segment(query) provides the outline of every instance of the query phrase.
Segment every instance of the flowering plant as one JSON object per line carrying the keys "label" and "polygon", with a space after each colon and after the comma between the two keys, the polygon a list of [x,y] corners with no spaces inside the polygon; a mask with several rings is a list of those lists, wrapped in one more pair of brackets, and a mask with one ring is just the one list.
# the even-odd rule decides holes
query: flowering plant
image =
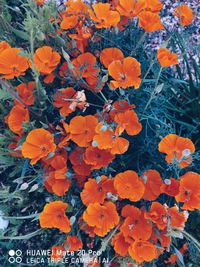
{"label": "flowering plant", "polygon": [[[177,4],[173,11],[167,9],[160,0],[118,0],[90,3],[80,0],[69,0],[59,6],[53,1],[48,2],[35,0],[16,1],[14,9],[11,0],[7,0],[1,5],[2,14],[0,22],[2,26],[0,48],[0,94],[2,115],[0,140],[1,144],[0,169],[2,174],[0,196],[2,205],[0,239],[12,241],[2,247],[6,249],[23,245],[27,250],[33,247],[51,249],[51,262],[49,266],[61,264],[67,252],[75,252],[77,256],[76,266],[140,266],[166,266],[178,264],[182,266],[198,266],[199,236],[195,229],[199,224],[200,196],[199,151],[199,139],[197,130],[199,125],[199,90],[200,73],[196,58],[192,55],[198,50],[194,46],[192,52],[188,49],[187,40],[189,32],[195,30],[195,12],[187,4]],[[171,31],[164,22],[165,13],[171,13],[177,19],[178,29]],[[153,41],[161,33],[163,40],[154,48]],[[6,259],[3,255],[0,259],[5,263]]]}

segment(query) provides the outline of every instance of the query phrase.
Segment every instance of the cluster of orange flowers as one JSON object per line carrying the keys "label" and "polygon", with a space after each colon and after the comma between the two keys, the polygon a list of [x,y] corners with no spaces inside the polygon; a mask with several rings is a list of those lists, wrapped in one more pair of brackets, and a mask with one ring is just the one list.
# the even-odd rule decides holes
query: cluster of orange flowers
{"label": "cluster of orange flowers", "polygon": [[[60,119],[59,123],[49,123],[46,128],[35,128],[30,131],[19,147],[19,143],[25,135],[24,127],[26,123],[31,125],[31,109],[37,101],[36,93],[38,89],[35,80],[25,83],[21,83],[14,88],[16,96],[13,106],[5,120],[9,128],[15,135],[15,139],[9,146],[12,156],[28,158],[33,166],[40,161],[43,171],[45,189],[59,197],[63,197],[71,189],[74,179],[81,189],[80,197],[85,209],[78,221],[79,228],[93,238],[96,236],[103,237],[110,233],[112,229],[118,229],[111,242],[116,254],[124,257],[128,255],[137,263],[149,262],[159,257],[164,251],[169,249],[173,232],[183,230],[188,216],[187,211],[192,211],[200,208],[200,175],[193,172],[187,172],[180,177],[170,177],[164,180],[158,171],[153,169],[146,170],[143,174],[139,174],[132,170],[117,173],[114,177],[102,175],[94,177],[94,171],[107,167],[117,156],[126,153],[129,147],[129,136],[137,136],[142,130],[142,126],[132,104],[127,99],[107,100],[101,111],[91,115],[76,115],[76,112],[83,113],[91,105],[87,100],[87,89],[95,94],[101,93],[105,85],[111,90],[132,88],[139,89],[141,82],[141,66],[137,59],[131,56],[126,56],[119,48],[111,47],[92,53],[87,51],[88,43],[98,29],[115,27],[123,31],[131,19],[138,19],[138,24],[146,33],[164,29],[159,13],[164,5],[158,0],[117,0],[110,3],[98,3],[91,6],[79,0],[69,0],[66,4],[66,10],[61,14],[59,34],[67,34],[73,42],[69,43],[67,49],[71,54],[64,54],[49,46],[43,46],[36,49],[33,56],[28,58],[21,52],[20,48],[13,48],[5,41],[0,42],[0,78],[8,80],[25,75],[31,68],[40,75],[44,84],[51,84],[58,76],[62,84],[66,84],[66,78],[70,79],[69,86],[55,91],[52,103]],[[192,155],[195,151],[195,147],[191,140],[174,134],[169,134],[161,140],[158,146],[158,150],[166,155],[166,162],[183,169],[192,163]],[[73,225],[65,213],[69,205],[58,199],[45,205],[39,219],[41,228],[56,228],[65,233],[70,233]],[[52,252],[53,258],[57,260],[61,258],[54,253],[57,249],[62,250],[76,251],[83,247],[83,239],[74,235],[68,235],[65,243],[53,247]],[[178,55],[165,48],[160,48],[157,52],[157,58],[162,68],[178,64]],[[181,23],[184,27],[192,22],[193,16],[191,9],[184,4],[175,9],[174,14],[179,17]],[[158,198],[162,193],[173,198],[172,206],[159,203]],[[73,174],[68,173],[69,165],[73,170]],[[42,6],[44,1],[37,1],[38,6]],[[102,68],[107,75],[102,77]]]}

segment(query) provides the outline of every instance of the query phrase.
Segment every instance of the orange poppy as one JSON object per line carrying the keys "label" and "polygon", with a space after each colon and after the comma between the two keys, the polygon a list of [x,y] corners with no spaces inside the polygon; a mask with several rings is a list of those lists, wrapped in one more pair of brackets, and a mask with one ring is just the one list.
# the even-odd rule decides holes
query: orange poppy
{"label": "orange poppy", "polygon": [[34,63],[38,71],[43,74],[49,74],[53,72],[59,63],[61,58],[59,54],[52,49],[52,48],[48,46],[44,46],[39,48],[35,51],[34,58]]}
{"label": "orange poppy", "polygon": [[74,236],[67,236],[67,239],[64,245],[65,246],[67,251],[77,251],[82,248],[83,244],[81,240],[78,237]]}
{"label": "orange poppy", "polygon": [[70,137],[72,141],[74,141],[78,146],[83,147],[88,147],[93,139],[93,138],[95,134],[95,129],[98,123],[98,121],[95,117],[91,115],[86,115],[88,116],[77,116],[72,119],[71,120],[69,126]]}
{"label": "orange poppy", "polygon": [[[58,196],[64,196],[69,189],[71,184],[71,182],[67,179],[57,179],[55,178],[55,174],[56,173],[50,172],[48,176],[46,178],[44,184],[48,192],[56,194]],[[64,172],[63,175],[65,174]]]}
{"label": "orange poppy", "polygon": [[55,245],[57,246],[53,246],[51,249],[52,251],[51,256],[51,260],[54,261],[59,261],[63,258],[65,254],[65,250],[63,246],[61,245]]}
{"label": "orange poppy", "polygon": [[123,257],[127,256],[129,246],[131,245],[127,242],[126,241],[122,232],[119,232],[119,233],[115,235],[112,239],[112,243],[111,243],[114,248],[115,252],[119,255]]}
{"label": "orange poppy", "polygon": [[73,89],[75,88],[69,87],[66,88],[57,90],[55,95],[54,96],[54,100],[53,105],[58,108],[60,108],[59,113],[60,111],[60,115],[65,116],[67,116],[74,111],[71,107],[72,101],[70,101],[74,96],[76,94],[76,90]]}
{"label": "orange poppy", "polygon": [[108,67],[108,71],[109,75],[115,80],[111,80],[110,84],[111,88],[115,89],[119,87],[125,89],[132,86],[136,89],[139,88],[141,81],[140,77],[141,73],[140,64],[135,58],[131,57],[127,57],[121,60],[116,60],[111,63]]}
{"label": "orange poppy", "polygon": [[74,15],[70,16],[68,16],[64,17],[60,25],[61,29],[67,30],[72,28],[76,27],[76,26],[78,23],[78,17]]}
{"label": "orange poppy", "polygon": [[115,115],[114,120],[118,125],[118,132],[121,133],[125,130],[126,130],[127,134],[132,136],[135,135],[139,134],[142,129],[142,127],[141,123],[140,123],[138,118],[136,112],[132,110],[128,110],[122,113],[119,113]]}
{"label": "orange poppy", "polygon": [[149,212],[146,212],[145,217],[150,220],[157,225],[158,229],[163,230],[166,228],[168,220],[167,215],[167,211],[166,207],[158,202],[153,202],[151,206],[151,208]]}
{"label": "orange poppy", "polygon": [[85,152],[84,156],[84,160],[86,164],[91,165],[91,169],[93,170],[95,169],[99,169],[106,166],[111,163],[114,158],[114,155],[111,154],[109,150],[101,149],[96,148],[98,147],[88,147]]}
{"label": "orange poppy", "polygon": [[142,11],[139,15],[139,26],[144,29],[145,32],[152,32],[164,29],[164,27],[160,19],[160,16],[156,13],[155,13],[148,11]]}
{"label": "orange poppy", "polygon": [[143,199],[151,201],[156,199],[161,193],[160,186],[161,188],[162,183],[162,179],[158,171],[154,170],[149,170],[145,172],[142,177],[144,181],[145,185],[145,191],[143,197]]}
{"label": "orange poppy", "polygon": [[54,193],[59,196],[62,196],[68,191],[71,184],[71,183],[66,177],[67,170],[67,166],[66,162],[67,158],[63,156],[58,154],[51,158],[46,160],[46,161],[49,165],[49,167],[44,169],[44,176],[46,176],[45,182],[44,184],[46,188],[49,192]]}
{"label": "orange poppy", "polygon": [[192,9],[187,6],[189,5],[183,4],[179,5],[174,11],[174,15],[178,17],[179,17],[180,24],[184,25],[182,26],[187,26],[191,24],[193,20],[193,13]]}
{"label": "orange poppy", "polygon": [[145,0],[146,4],[145,2],[145,10],[148,11],[154,12],[156,13],[160,12],[163,7],[163,5],[160,0]]}
{"label": "orange poppy", "polygon": [[45,84],[49,84],[53,83],[53,82],[55,78],[56,77],[54,73],[49,73],[51,74],[46,75],[43,80],[43,81]]}
{"label": "orange poppy", "polygon": [[191,164],[192,160],[191,152],[192,153],[195,151],[195,147],[193,143],[190,139],[181,137],[177,135],[173,134],[168,134],[170,135],[165,136],[160,142],[158,146],[158,150],[163,153],[168,154],[166,155],[165,160],[169,163],[178,163],[179,166],[183,168],[186,167]]}
{"label": "orange poppy", "polygon": [[[84,53],[85,49],[86,48],[88,43],[87,40],[92,37],[92,29],[86,26],[82,25],[81,21],[76,28],[76,33],[74,34],[69,34],[69,37],[72,39],[76,40],[76,44],[78,49],[83,53]],[[73,56],[76,54],[72,54]]]}
{"label": "orange poppy", "polygon": [[96,28],[109,28],[113,26],[117,26],[120,20],[120,16],[118,12],[116,11],[112,11],[110,8],[110,4],[106,3],[98,3],[92,5],[93,10],[90,9],[89,12],[90,17],[96,24],[95,23]]}
{"label": "orange poppy", "polygon": [[69,232],[70,230],[70,222],[68,218],[65,213],[66,208],[67,210],[68,204],[61,201],[55,201],[47,204],[46,204],[39,218],[40,226],[43,228],[57,228],[61,231],[65,233]]}
{"label": "orange poppy", "polygon": [[101,51],[100,56],[100,61],[104,66],[104,67],[108,68],[108,67],[112,62],[116,60],[120,60],[124,59],[124,56],[121,50],[117,48],[113,48],[113,47],[111,48],[106,48]]}
{"label": "orange poppy", "polygon": [[8,48],[12,48],[11,47],[6,41],[1,41],[0,44],[0,53],[6,49]]}
{"label": "orange poppy", "polygon": [[163,185],[162,183],[160,190],[161,188],[161,192],[166,194],[170,196],[176,196],[179,192],[179,181],[173,178],[169,178],[171,179],[165,179]]}
{"label": "orange poppy", "polygon": [[119,230],[123,233],[126,243],[127,241],[130,245],[133,241],[138,240],[147,240],[151,237],[152,231],[152,225],[144,216],[144,212],[135,207],[130,205],[126,205],[123,209],[122,212],[122,216],[126,217],[126,218]]}
{"label": "orange poppy", "polygon": [[143,183],[142,179],[138,177],[137,173],[131,170],[127,170],[127,171],[117,174],[114,179],[114,186],[120,198],[124,199],[128,199],[132,201],[139,201],[142,197],[144,193],[145,189],[144,183]]}
{"label": "orange poppy", "polygon": [[84,158],[85,149],[83,149],[79,147],[78,147],[74,149],[70,155],[69,158],[73,166],[73,170],[79,175],[83,175],[86,176],[90,175],[91,171],[91,166],[85,163]]}
{"label": "orange poppy", "polygon": [[73,65],[75,68],[75,72],[72,70],[75,76],[75,77],[80,78],[80,77],[88,79],[89,78],[93,78],[98,77],[98,74],[100,70],[97,66],[96,59],[94,55],[88,52],[87,52],[80,55],[75,59],[72,61]]}
{"label": "orange poppy", "polygon": [[65,3],[65,4],[67,8],[66,11],[67,9],[67,14],[71,15],[75,15],[81,17],[83,19],[86,15],[87,17],[89,6],[88,4],[82,2],[82,0],[70,0]]}
{"label": "orange poppy", "polygon": [[195,209],[196,209],[200,210],[200,176],[198,173],[192,172],[187,172],[182,176],[180,177],[180,181],[179,194],[175,196],[177,202],[183,202],[184,204],[182,208],[183,209],[192,211]]}
{"label": "orange poppy", "polygon": [[101,123],[99,123],[96,128],[96,134],[93,139],[93,144],[100,149],[110,149],[111,153],[114,154],[121,154],[125,153],[128,149],[129,145],[129,141],[127,139],[120,137],[110,128],[106,126]]}
{"label": "orange poppy", "polygon": [[87,206],[91,203],[98,203],[103,204],[104,201],[107,196],[107,193],[110,193],[115,194],[116,192],[113,185],[113,179],[110,179],[105,176],[101,176],[100,178],[99,176],[100,182],[98,182],[94,179],[90,179],[84,184],[84,188],[80,195],[82,200],[83,204]]}
{"label": "orange poppy", "polygon": [[36,4],[39,6],[40,6],[44,5],[46,0],[36,0]]}
{"label": "orange poppy", "polygon": [[168,213],[170,218],[170,225],[172,229],[174,229],[183,230],[185,226],[185,222],[187,221],[188,215],[186,211],[182,212],[179,212],[179,210],[177,206],[173,206],[175,207],[172,207],[168,209]]}
{"label": "orange poppy", "polygon": [[11,131],[19,135],[22,135],[24,131],[23,128],[23,123],[28,122],[29,122],[30,118],[29,116],[29,112],[27,108],[20,104],[15,104],[6,117],[6,121]]}
{"label": "orange poppy", "polygon": [[132,18],[139,15],[138,14],[145,8],[145,0],[132,0],[128,1],[124,0],[119,0],[118,5],[116,7],[117,11],[119,12],[121,16],[124,16],[128,18]]}
{"label": "orange poppy", "polygon": [[19,55],[20,51],[21,51],[20,48],[7,48],[0,53],[0,74],[1,78],[6,79],[12,79],[15,77],[22,76],[20,75],[25,75],[25,71],[30,67],[29,60],[24,56]]}
{"label": "orange poppy", "polygon": [[109,115],[112,119],[113,121],[115,116],[118,113],[122,113],[128,110],[132,110],[130,109],[135,108],[135,105],[133,104],[129,104],[128,101],[127,101],[123,99],[119,100],[118,100],[113,103],[111,107],[111,109],[109,113]]}
{"label": "orange poppy", "polygon": [[175,53],[170,52],[169,49],[165,48],[161,48],[159,49],[158,49],[157,53],[157,57],[159,62],[162,67],[167,67],[178,64],[178,55]]}
{"label": "orange poppy", "polygon": [[19,96],[23,101],[26,105],[33,105],[35,100],[35,95],[34,97],[33,92],[36,88],[35,82],[31,81],[33,82],[23,83],[22,83],[16,87],[17,91],[17,92]]}
{"label": "orange poppy", "polygon": [[147,241],[136,241],[132,243],[128,251],[130,256],[138,263],[146,262],[150,262],[155,259],[157,259],[159,255],[158,252],[157,247],[151,243]]}
{"label": "orange poppy", "polygon": [[50,132],[44,129],[40,128],[32,130],[28,135],[27,134],[26,140],[22,145],[22,154],[24,158],[28,158],[31,159],[31,162],[30,162],[32,165],[36,163],[41,159],[45,157],[50,153],[54,152],[56,148],[56,146],[54,143],[54,139]]}
{"label": "orange poppy", "polygon": [[117,212],[115,204],[111,202],[105,202],[104,204],[94,203],[89,205],[83,214],[83,218],[86,223],[90,226],[94,227],[94,233],[99,236],[103,237],[104,236],[113,228],[119,223],[119,216]]}

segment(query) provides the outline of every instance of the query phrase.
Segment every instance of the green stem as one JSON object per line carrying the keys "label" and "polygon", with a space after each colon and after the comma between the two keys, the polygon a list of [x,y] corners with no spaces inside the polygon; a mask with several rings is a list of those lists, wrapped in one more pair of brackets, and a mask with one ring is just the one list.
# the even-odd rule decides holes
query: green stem
{"label": "green stem", "polygon": [[18,236],[13,236],[15,237],[11,236],[6,236],[0,237],[0,240],[21,240],[28,239],[32,238],[32,237],[42,233],[43,231],[43,229],[39,229],[35,231],[26,235]]}
{"label": "green stem", "polygon": [[38,215],[41,213],[35,213],[37,214],[33,214],[25,216],[3,216],[4,219],[15,219],[20,220],[33,218],[38,217]]}
{"label": "green stem", "polygon": [[180,231],[182,232],[186,239],[187,239],[193,243],[200,253],[200,245],[199,241],[192,236],[187,232],[184,230]]}

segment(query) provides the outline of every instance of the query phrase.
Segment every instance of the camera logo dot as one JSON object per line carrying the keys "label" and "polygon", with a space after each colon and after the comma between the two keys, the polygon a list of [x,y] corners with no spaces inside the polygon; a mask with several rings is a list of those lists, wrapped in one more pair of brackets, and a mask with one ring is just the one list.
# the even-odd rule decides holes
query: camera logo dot
{"label": "camera logo dot", "polygon": [[8,254],[12,257],[15,255],[15,251],[13,250],[9,250]]}
{"label": "camera logo dot", "polygon": [[19,250],[15,250],[17,251],[11,249],[8,253],[10,257],[9,256],[8,261],[11,263],[16,263],[14,262],[19,263],[23,262],[22,261],[22,256],[21,258],[22,252],[22,251],[18,249]]}

